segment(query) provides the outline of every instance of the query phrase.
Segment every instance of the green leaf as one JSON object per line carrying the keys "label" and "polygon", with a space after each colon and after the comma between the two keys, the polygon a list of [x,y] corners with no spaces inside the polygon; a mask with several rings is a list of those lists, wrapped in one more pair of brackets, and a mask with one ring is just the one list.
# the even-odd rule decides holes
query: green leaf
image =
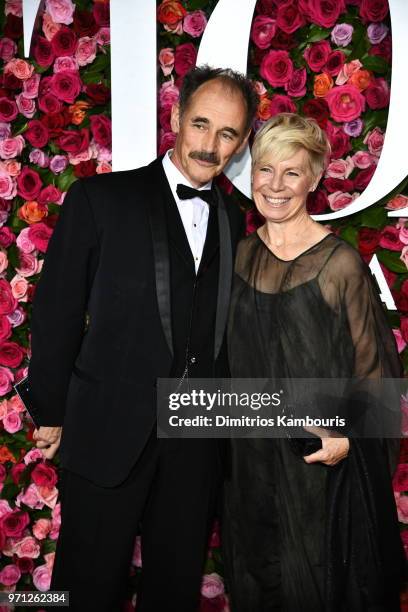
{"label": "green leaf", "polygon": [[1,495],[3,499],[15,499],[19,492],[19,488],[16,484],[12,483],[9,483],[4,485],[2,490]]}
{"label": "green leaf", "polygon": [[349,226],[343,229],[342,229],[340,234],[343,239],[345,240],[354,247],[357,248],[358,240],[358,229],[355,227]]}
{"label": "green leaf", "polygon": [[361,218],[361,225],[370,228],[374,228],[376,229],[384,227],[387,223],[387,212],[384,207],[375,206],[371,206],[362,211]]}
{"label": "green leaf", "polygon": [[391,271],[399,274],[407,272],[407,268],[403,262],[400,258],[400,253],[394,252],[387,250],[381,250],[376,253],[379,260],[382,263]]}
{"label": "green leaf", "polygon": [[186,8],[190,11],[201,9],[204,9],[208,4],[208,0],[189,0],[186,4]]}
{"label": "green leaf", "polygon": [[355,27],[352,39],[352,53],[348,56],[348,61],[355,59],[360,59],[366,56],[368,50],[369,44],[366,34],[366,29],[359,21],[355,26]]}
{"label": "green leaf", "polygon": [[306,37],[306,41],[309,43],[318,42],[326,38],[330,35],[330,30],[326,29],[316,25],[312,25],[309,30],[309,32]]}
{"label": "green leaf", "polygon": [[68,166],[66,170],[59,176],[58,177],[56,181],[57,186],[60,190],[64,192],[68,190],[68,189],[74,181],[75,182],[76,178],[73,172],[73,168],[72,166]]}
{"label": "green leaf", "polygon": [[[20,263],[19,258],[19,250],[15,243],[14,243],[12,244],[11,244],[7,251],[7,255],[9,263],[11,264],[13,268],[15,268],[19,267]],[[26,225],[25,222],[24,225]]]}
{"label": "green leaf", "polygon": [[388,62],[384,58],[377,56],[368,56],[362,60],[363,67],[367,70],[381,74],[385,74],[390,70],[390,66]]}
{"label": "green leaf", "polygon": [[380,109],[382,110],[370,111],[365,113],[363,118],[364,122],[364,128],[363,132],[364,136],[371,130],[376,127],[381,127],[379,128],[385,129],[387,123],[388,115],[388,109]]}

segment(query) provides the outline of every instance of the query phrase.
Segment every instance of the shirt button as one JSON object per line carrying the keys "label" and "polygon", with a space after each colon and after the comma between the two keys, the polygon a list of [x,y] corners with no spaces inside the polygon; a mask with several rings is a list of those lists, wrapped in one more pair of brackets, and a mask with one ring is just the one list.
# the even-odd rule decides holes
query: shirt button
{"label": "shirt button", "polygon": [[192,364],[196,363],[196,356],[195,358],[194,356],[190,358],[190,363]]}
{"label": "shirt button", "polygon": [[197,223],[192,224],[194,225],[194,227],[198,226],[195,224]]}

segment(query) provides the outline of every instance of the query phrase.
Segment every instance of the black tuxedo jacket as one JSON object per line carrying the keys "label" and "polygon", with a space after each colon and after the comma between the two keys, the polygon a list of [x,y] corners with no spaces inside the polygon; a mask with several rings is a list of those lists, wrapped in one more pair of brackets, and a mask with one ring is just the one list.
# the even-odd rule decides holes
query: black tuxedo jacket
{"label": "black tuxedo jacket", "polygon": [[[145,167],[76,180],[68,191],[48,247],[40,279],[34,296],[31,326],[31,357],[28,370],[28,386],[31,409],[39,425],[63,426],[60,455],[62,465],[104,486],[114,486],[124,479],[145,445],[156,420],[156,378],[170,376],[173,359],[168,231],[166,222],[169,188],[160,158]],[[214,345],[214,361],[225,346],[225,330],[228,310],[235,246],[244,233],[244,216],[235,203],[217,191],[219,202],[217,210],[219,229],[219,274]]]}

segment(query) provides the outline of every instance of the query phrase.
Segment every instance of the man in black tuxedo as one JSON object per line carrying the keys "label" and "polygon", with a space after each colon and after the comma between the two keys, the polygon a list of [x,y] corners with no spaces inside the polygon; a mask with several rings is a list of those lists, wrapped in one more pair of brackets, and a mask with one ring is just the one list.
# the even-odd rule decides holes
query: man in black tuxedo
{"label": "man in black tuxedo", "polygon": [[207,377],[228,375],[225,333],[235,246],[244,233],[244,218],[238,206],[211,183],[235,154],[245,148],[258,100],[250,82],[233,71],[198,67],[185,77],[179,103],[172,108],[171,125],[177,136],[174,150],[145,167],[77,180],[69,189],[49,245],[33,305],[31,334],[32,352],[28,374],[30,405],[39,426],[35,431],[36,443],[50,459],[61,444],[61,525],[50,588],[70,591],[70,609],[76,612],[119,612],[139,525],[142,533],[142,582],[137,604],[137,612],[194,612],[198,606],[201,578],[219,485],[222,480],[222,451],[214,439],[156,439],[156,379],[162,377]]}

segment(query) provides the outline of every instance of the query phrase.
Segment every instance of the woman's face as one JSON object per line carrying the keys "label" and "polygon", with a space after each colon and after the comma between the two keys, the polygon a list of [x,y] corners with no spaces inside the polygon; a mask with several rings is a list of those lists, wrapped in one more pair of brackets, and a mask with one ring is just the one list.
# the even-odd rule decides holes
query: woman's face
{"label": "woman's face", "polygon": [[293,156],[280,162],[271,153],[264,158],[262,163],[258,163],[254,166],[252,176],[253,181],[252,186],[253,199],[258,210],[267,220],[278,222],[287,220],[295,216],[300,210],[305,209],[308,192],[312,189],[318,181],[318,177],[313,177],[310,167],[308,151],[301,147]]}

